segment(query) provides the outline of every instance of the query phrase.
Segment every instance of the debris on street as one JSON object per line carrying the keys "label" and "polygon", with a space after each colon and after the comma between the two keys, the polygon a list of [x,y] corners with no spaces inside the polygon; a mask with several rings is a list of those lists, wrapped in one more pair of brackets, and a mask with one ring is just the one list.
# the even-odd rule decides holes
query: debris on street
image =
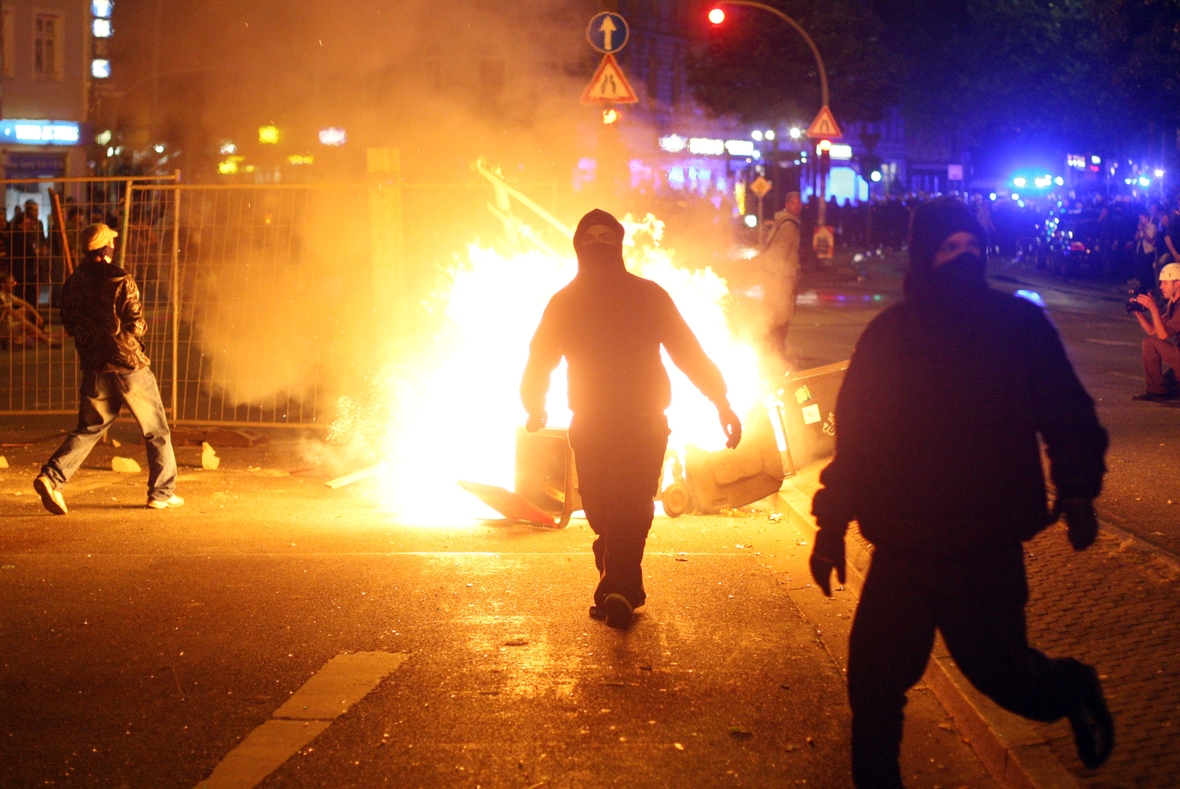
{"label": "debris on street", "polygon": [[141,467],[134,459],[117,456],[112,458],[111,467],[113,471],[121,473],[137,473],[141,471]]}

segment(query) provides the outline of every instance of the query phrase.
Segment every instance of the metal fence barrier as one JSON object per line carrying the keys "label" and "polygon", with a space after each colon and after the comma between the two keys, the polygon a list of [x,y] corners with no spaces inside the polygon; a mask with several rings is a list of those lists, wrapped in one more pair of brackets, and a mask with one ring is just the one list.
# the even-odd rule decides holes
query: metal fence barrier
{"label": "metal fence barrier", "polygon": [[[331,418],[330,403],[382,362],[373,358],[374,332],[389,328],[381,318],[394,302],[381,298],[390,281],[378,278],[374,233],[398,225],[398,287],[415,292],[429,286],[431,273],[478,237],[488,243],[502,225],[487,209],[494,193],[486,182],[447,184],[185,185],[171,178],[6,181],[9,226],[26,193],[40,205],[50,206],[55,192],[61,210],[45,210],[38,218],[40,231],[27,221],[1,235],[16,282],[12,295],[30,297],[29,321],[44,327],[18,326],[10,308],[0,326],[0,414],[76,412],[78,373],[72,342],[56,323],[62,281],[79,259],[78,232],[92,221],[104,221],[121,232],[115,256],[139,284],[148,326],[145,344],[172,422],[267,426],[315,426]],[[374,200],[375,190],[392,187],[398,191],[395,202]]]}
{"label": "metal fence barrier", "polygon": [[78,371],[73,347],[56,323],[61,289],[71,264],[79,259],[78,235],[83,226],[100,220],[118,227],[123,206],[135,183],[176,181],[176,175],[147,178],[3,179],[5,209],[0,216],[0,276],[5,280],[0,288],[0,413],[74,413],[77,401]]}

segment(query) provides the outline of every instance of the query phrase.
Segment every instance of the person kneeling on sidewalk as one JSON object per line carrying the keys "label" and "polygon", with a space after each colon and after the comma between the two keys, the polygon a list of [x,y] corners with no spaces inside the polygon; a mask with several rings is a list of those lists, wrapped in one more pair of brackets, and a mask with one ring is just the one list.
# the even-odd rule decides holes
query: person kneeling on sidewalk
{"label": "person kneeling on sidewalk", "polygon": [[61,516],[69,512],[61,491],[126,404],[146,439],[149,470],[147,507],[157,509],[181,506],[185,501],[175,494],[177,467],[166,417],[158,386],[141,342],[146,329],[138,289],[132,276],[111,262],[117,233],[101,222],[82,229],[80,239],[86,250],[82,262],[63,285],[61,319],[68,334],[74,338],[81,371],[78,426],[47,462],[33,484],[46,509]]}
{"label": "person kneeling on sidewalk", "polygon": [[[1142,344],[1142,353],[1146,382],[1146,392],[1133,396],[1136,401],[1156,401],[1180,399],[1180,391],[1176,379],[1180,372],[1180,288],[1180,263],[1170,263],[1161,269],[1159,277],[1160,290],[1165,303],[1162,310],[1149,294],[1140,294],[1133,300],[1145,310],[1134,313],[1139,323],[1147,335]],[[1171,382],[1162,369],[1165,364],[1171,371]]]}
{"label": "person kneeling on sidewalk", "polygon": [[[1071,658],[1052,659],[1028,644],[1024,609],[1029,594],[1021,546],[1064,514],[1072,547],[1081,551],[1093,543],[1099,530],[1092,503],[1101,491],[1108,438],[1051,322],[1036,304],[990,289],[985,278],[984,233],[964,203],[946,196],[917,207],[912,220],[904,300],[875,317],[858,340],[836,404],[836,457],[823,471],[812,509],[819,527],[810,562],[813,579],[829,597],[832,570],[845,581],[845,531],[854,519],[874,550],[851,630],[847,674],[852,720],[852,771],[857,788],[892,789],[903,786],[898,762],[907,692],[923,675],[938,630],[962,673],[982,692],[1011,712],[1039,721],[1071,720],[1080,758],[1091,769],[1103,763],[1113,747],[1113,727],[1096,670]],[[1052,515],[1048,508],[1038,435],[1045,443],[1058,499]]]}

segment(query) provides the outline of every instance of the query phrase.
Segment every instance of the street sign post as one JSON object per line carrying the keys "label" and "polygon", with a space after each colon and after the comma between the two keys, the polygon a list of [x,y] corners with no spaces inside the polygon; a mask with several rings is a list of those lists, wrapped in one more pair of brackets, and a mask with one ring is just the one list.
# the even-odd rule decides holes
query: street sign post
{"label": "street sign post", "polygon": [[588,25],[586,34],[588,42],[598,52],[610,55],[623,49],[629,40],[629,27],[623,17],[617,13],[603,12],[594,16]]}
{"label": "street sign post", "polygon": [[[826,166],[821,166],[818,175],[818,194],[819,200],[817,225],[813,239],[813,246],[819,259],[828,259],[833,256],[834,240],[834,230],[826,225],[826,197],[827,175]],[[806,138],[820,140],[821,155],[817,157],[822,163],[826,160],[825,152],[830,149],[830,140],[842,138],[842,133],[828,105],[825,103],[807,130]]]}
{"label": "street sign post", "polygon": [[829,107],[824,105],[806,132],[806,136],[811,139],[840,139],[843,135]]}
{"label": "street sign post", "polygon": [[750,190],[758,197],[759,248],[765,245],[765,230],[763,204],[764,197],[772,189],[772,183],[762,176],[758,176],[750,185]]}
{"label": "street sign post", "polygon": [[581,97],[581,103],[586,105],[603,104],[626,104],[638,102],[638,97],[612,54],[606,53]]}

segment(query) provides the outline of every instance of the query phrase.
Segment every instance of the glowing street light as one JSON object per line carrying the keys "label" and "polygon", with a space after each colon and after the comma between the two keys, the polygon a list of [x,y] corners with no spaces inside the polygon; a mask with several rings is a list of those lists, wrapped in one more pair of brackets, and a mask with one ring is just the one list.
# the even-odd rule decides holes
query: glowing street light
{"label": "glowing street light", "polygon": [[767,130],[763,135],[765,139],[769,141],[773,141],[776,136],[774,130]]}
{"label": "glowing street light", "polygon": [[723,23],[725,19],[725,12],[720,8],[715,7],[709,11],[708,18],[711,23],[715,25],[719,25]]}
{"label": "glowing street light", "polygon": [[752,139],[759,142],[763,140],[763,134],[761,130],[756,130],[751,132]]}
{"label": "glowing street light", "polygon": [[789,135],[791,139],[798,140],[802,135],[802,130],[797,127],[792,127],[789,131]]}
{"label": "glowing street light", "polygon": [[279,143],[279,128],[273,125],[259,127],[258,132],[258,143],[272,145]]}

